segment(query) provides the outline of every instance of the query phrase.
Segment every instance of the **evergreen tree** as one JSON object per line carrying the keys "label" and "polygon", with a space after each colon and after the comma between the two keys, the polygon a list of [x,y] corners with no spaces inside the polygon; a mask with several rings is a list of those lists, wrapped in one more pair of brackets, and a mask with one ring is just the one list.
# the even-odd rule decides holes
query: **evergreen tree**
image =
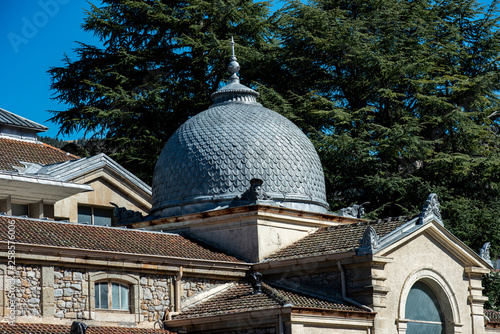
{"label": "evergreen tree", "polygon": [[94,33],[102,40],[104,47],[80,44],[76,61],[66,57],[64,66],[51,68],[52,87],[56,92],[56,99],[69,105],[68,110],[54,111],[51,120],[61,125],[60,133],[67,134],[83,129],[87,134],[104,140],[106,151],[116,160],[145,181],[150,183],[157,158],[167,140],[176,129],[191,116],[206,109],[211,103],[210,94],[217,90],[219,83],[227,77],[226,68],[230,53],[230,36],[235,35],[239,59],[244,59],[245,77],[250,81],[257,73],[256,69],[269,45],[266,39],[268,35],[267,16],[269,4],[265,2],[254,3],[250,0],[181,1],[173,0],[105,0],[102,7],[93,6],[83,26],[84,30]]}
{"label": "evergreen tree", "polygon": [[476,250],[486,241],[492,241],[493,252],[497,254],[500,244],[500,202],[500,154],[497,128],[498,106],[500,43],[496,2],[486,9],[469,0],[444,1],[364,0],[316,0],[305,4],[292,0],[276,17],[279,38],[282,42],[280,84],[267,83],[268,89],[263,95],[264,100],[278,109],[282,101],[287,101],[280,110],[291,118],[309,134],[320,154],[326,174],[328,197],[333,211],[355,203],[370,202],[371,218],[418,213],[430,192],[437,193],[442,204],[442,211],[448,227]]}
{"label": "evergreen tree", "polygon": [[329,200],[332,211],[357,203],[370,202],[370,218],[418,213],[429,193],[435,192],[439,195],[446,226],[476,250],[486,241],[492,241],[492,253],[498,253],[500,242],[500,164],[498,106],[500,43],[496,2],[483,9],[475,1],[345,0],[288,1],[286,7],[267,20],[268,3],[245,0],[187,1],[106,0],[102,8],[93,7],[83,28],[101,37],[104,48],[80,44],[77,61],[66,58],[65,66],[50,69],[57,99],[70,105],[68,110],[55,112],[52,120],[61,124],[62,134],[82,129],[105,138],[105,147],[117,161],[148,182],[158,155],[171,134],[188,118],[211,105],[209,96],[226,76],[230,35],[236,36],[238,58],[244,69],[241,74],[245,84],[257,84],[264,105],[287,116],[304,130],[314,142],[324,165]]}

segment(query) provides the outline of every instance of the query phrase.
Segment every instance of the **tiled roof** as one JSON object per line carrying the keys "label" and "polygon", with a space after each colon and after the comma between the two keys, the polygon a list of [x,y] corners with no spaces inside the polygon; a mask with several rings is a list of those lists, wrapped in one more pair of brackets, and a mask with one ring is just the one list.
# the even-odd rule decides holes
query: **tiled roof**
{"label": "tiled roof", "polygon": [[80,157],[69,154],[61,150],[40,142],[29,142],[4,138],[0,138],[0,170],[14,171],[16,170],[13,166],[23,167],[23,164],[19,161],[42,164],[44,165],[77,159]]}
{"label": "tiled roof", "polygon": [[500,324],[500,313],[499,311],[491,310],[484,310],[485,315],[488,319],[487,323],[496,323]]}
{"label": "tiled roof", "polygon": [[0,124],[4,124],[12,126],[30,129],[36,130],[40,132],[48,130],[48,128],[44,126],[37,123],[15,114],[4,109],[0,108]]}
{"label": "tiled roof", "polygon": [[178,316],[174,317],[175,320],[180,319],[203,317],[229,314],[243,312],[273,309],[280,308],[286,306],[315,309],[342,311],[367,312],[365,310],[352,306],[340,303],[328,301],[279,288],[275,288],[263,283],[262,293],[254,294],[254,290],[250,283],[239,283],[204,302],[195,305],[183,311]]}
{"label": "tiled roof", "polygon": [[377,233],[378,237],[383,237],[414,217],[405,216],[407,217],[387,218],[382,220],[378,220],[366,222],[362,222],[321,228],[317,231],[303,238],[289,246],[272,254],[267,260],[277,260],[309,256],[322,255],[334,253],[354,250],[359,247],[359,242],[367,226],[372,225]]}
{"label": "tiled roof", "polygon": [[7,230],[9,221],[15,221],[15,243],[19,243],[60,247],[112,252],[117,252],[159,256],[218,261],[241,262],[235,258],[190,239],[174,234],[152,232],[97,226],[18,218],[3,216],[0,220],[0,240],[7,241]]}
{"label": "tiled roof", "polygon": [[[0,334],[70,334],[71,325],[32,324],[15,324],[11,325],[7,323],[0,323]],[[86,331],[86,334],[164,334],[175,333],[166,330],[154,329],[131,328],[117,327],[109,327],[89,326]]]}

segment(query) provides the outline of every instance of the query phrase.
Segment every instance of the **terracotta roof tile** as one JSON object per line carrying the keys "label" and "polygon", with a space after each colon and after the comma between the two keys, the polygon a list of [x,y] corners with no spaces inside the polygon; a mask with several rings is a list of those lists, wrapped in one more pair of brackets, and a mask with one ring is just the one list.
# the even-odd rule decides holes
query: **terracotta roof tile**
{"label": "terracotta roof tile", "polygon": [[23,167],[23,164],[19,161],[35,163],[44,165],[62,162],[77,159],[79,159],[79,157],[67,153],[61,150],[41,142],[29,142],[4,138],[0,138],[0,170],[14,171],[16,170],[13,166]]}
{"label": "terracotta roof tile", "polygon": [[[62,325],[40,324],[15,324],[11,325],[7,323],[0,323],[0,334],[70,334],[71,325]],[[164,334],[175,333],[166,330],[154,329],[129,328],[119,327],[109,327],[89,326],[86,331],[86,334]]]}
{"label": "terracotta roof tile", "polygon": [[242,262],[235,258],[198,242],[179,235],[126,229],[48,221],[2,216],[0,220],[0,240],[7,241],[7,229],[9,221],[15,221],[15,242],[19,243],[104,251],[151,255],[218,261]]}
{"label": "terracotta roof tile", "polygon": [[487,323],[499,323],[500,325],[500,313],[499,311],[491,310],[487,310],[485,309],[484,311],[485,315],[488,319]]}
{"label": "terracotta roof tile", "polygon": [[262,293],[258,294],[254,294],[254,290],[250,283],[239,283],[204,302],[192,306],[184,311],[173,319],[181,319],[202,317],[229,314],[241,312],[264,310],[280,308],[286,306],[291,306],[299,308],[309,308],[342,311],[366,312],[365,310],[352,306],[340,303],[324,300],[299,293],[272,287],[263,283]]}
{"label": "terracotta roof tile", "polygon": [[308,256],[323,255],[327,254],[354,250],[359,247],[359,242],[367,226],[372,225],[380,238],[389,233],[414,217],[405,217],[389,218],[380,220],[350,224],[345,224],[322,228],[287,247],[272,254],[267,260],[278,260],[292,258],[298,258]]}

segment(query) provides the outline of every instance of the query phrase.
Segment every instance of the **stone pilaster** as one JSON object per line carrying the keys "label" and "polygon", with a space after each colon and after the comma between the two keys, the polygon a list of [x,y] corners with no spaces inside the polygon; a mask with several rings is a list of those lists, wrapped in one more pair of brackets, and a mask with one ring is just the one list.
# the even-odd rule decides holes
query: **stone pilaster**
{"label": "stone pilaster", "polygon": [[480,334],[485,333],[484,320],[484,311],[483,307],[485,301],[486,302],[488,298],[482,294],[483,287],[482,286],[482,276],[489,273],[491,271],[488,269],[476,267],[465,267],[465,273],[469,280],[469,294],[468,298],[471,309],[472,327],[473,327],[471,332],[475,334]]}
{"label": "stone pilaster", "polygon": [[42,315],[45,317],[50,316],[54,316],[55,305],[54,294],[54,266],[43,266],[41,269],[41,282],[42,292],[41,290],[42,298]]}

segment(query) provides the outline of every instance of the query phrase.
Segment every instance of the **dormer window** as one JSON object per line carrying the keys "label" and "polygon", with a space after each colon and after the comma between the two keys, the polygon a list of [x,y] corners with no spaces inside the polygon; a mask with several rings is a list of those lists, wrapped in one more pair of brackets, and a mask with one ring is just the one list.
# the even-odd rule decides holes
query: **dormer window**
{"label": "dormer window", "polygon": [[93,225],[108,226],[112,226],[113,209],[88,206],[78,205],[78,222]]}

